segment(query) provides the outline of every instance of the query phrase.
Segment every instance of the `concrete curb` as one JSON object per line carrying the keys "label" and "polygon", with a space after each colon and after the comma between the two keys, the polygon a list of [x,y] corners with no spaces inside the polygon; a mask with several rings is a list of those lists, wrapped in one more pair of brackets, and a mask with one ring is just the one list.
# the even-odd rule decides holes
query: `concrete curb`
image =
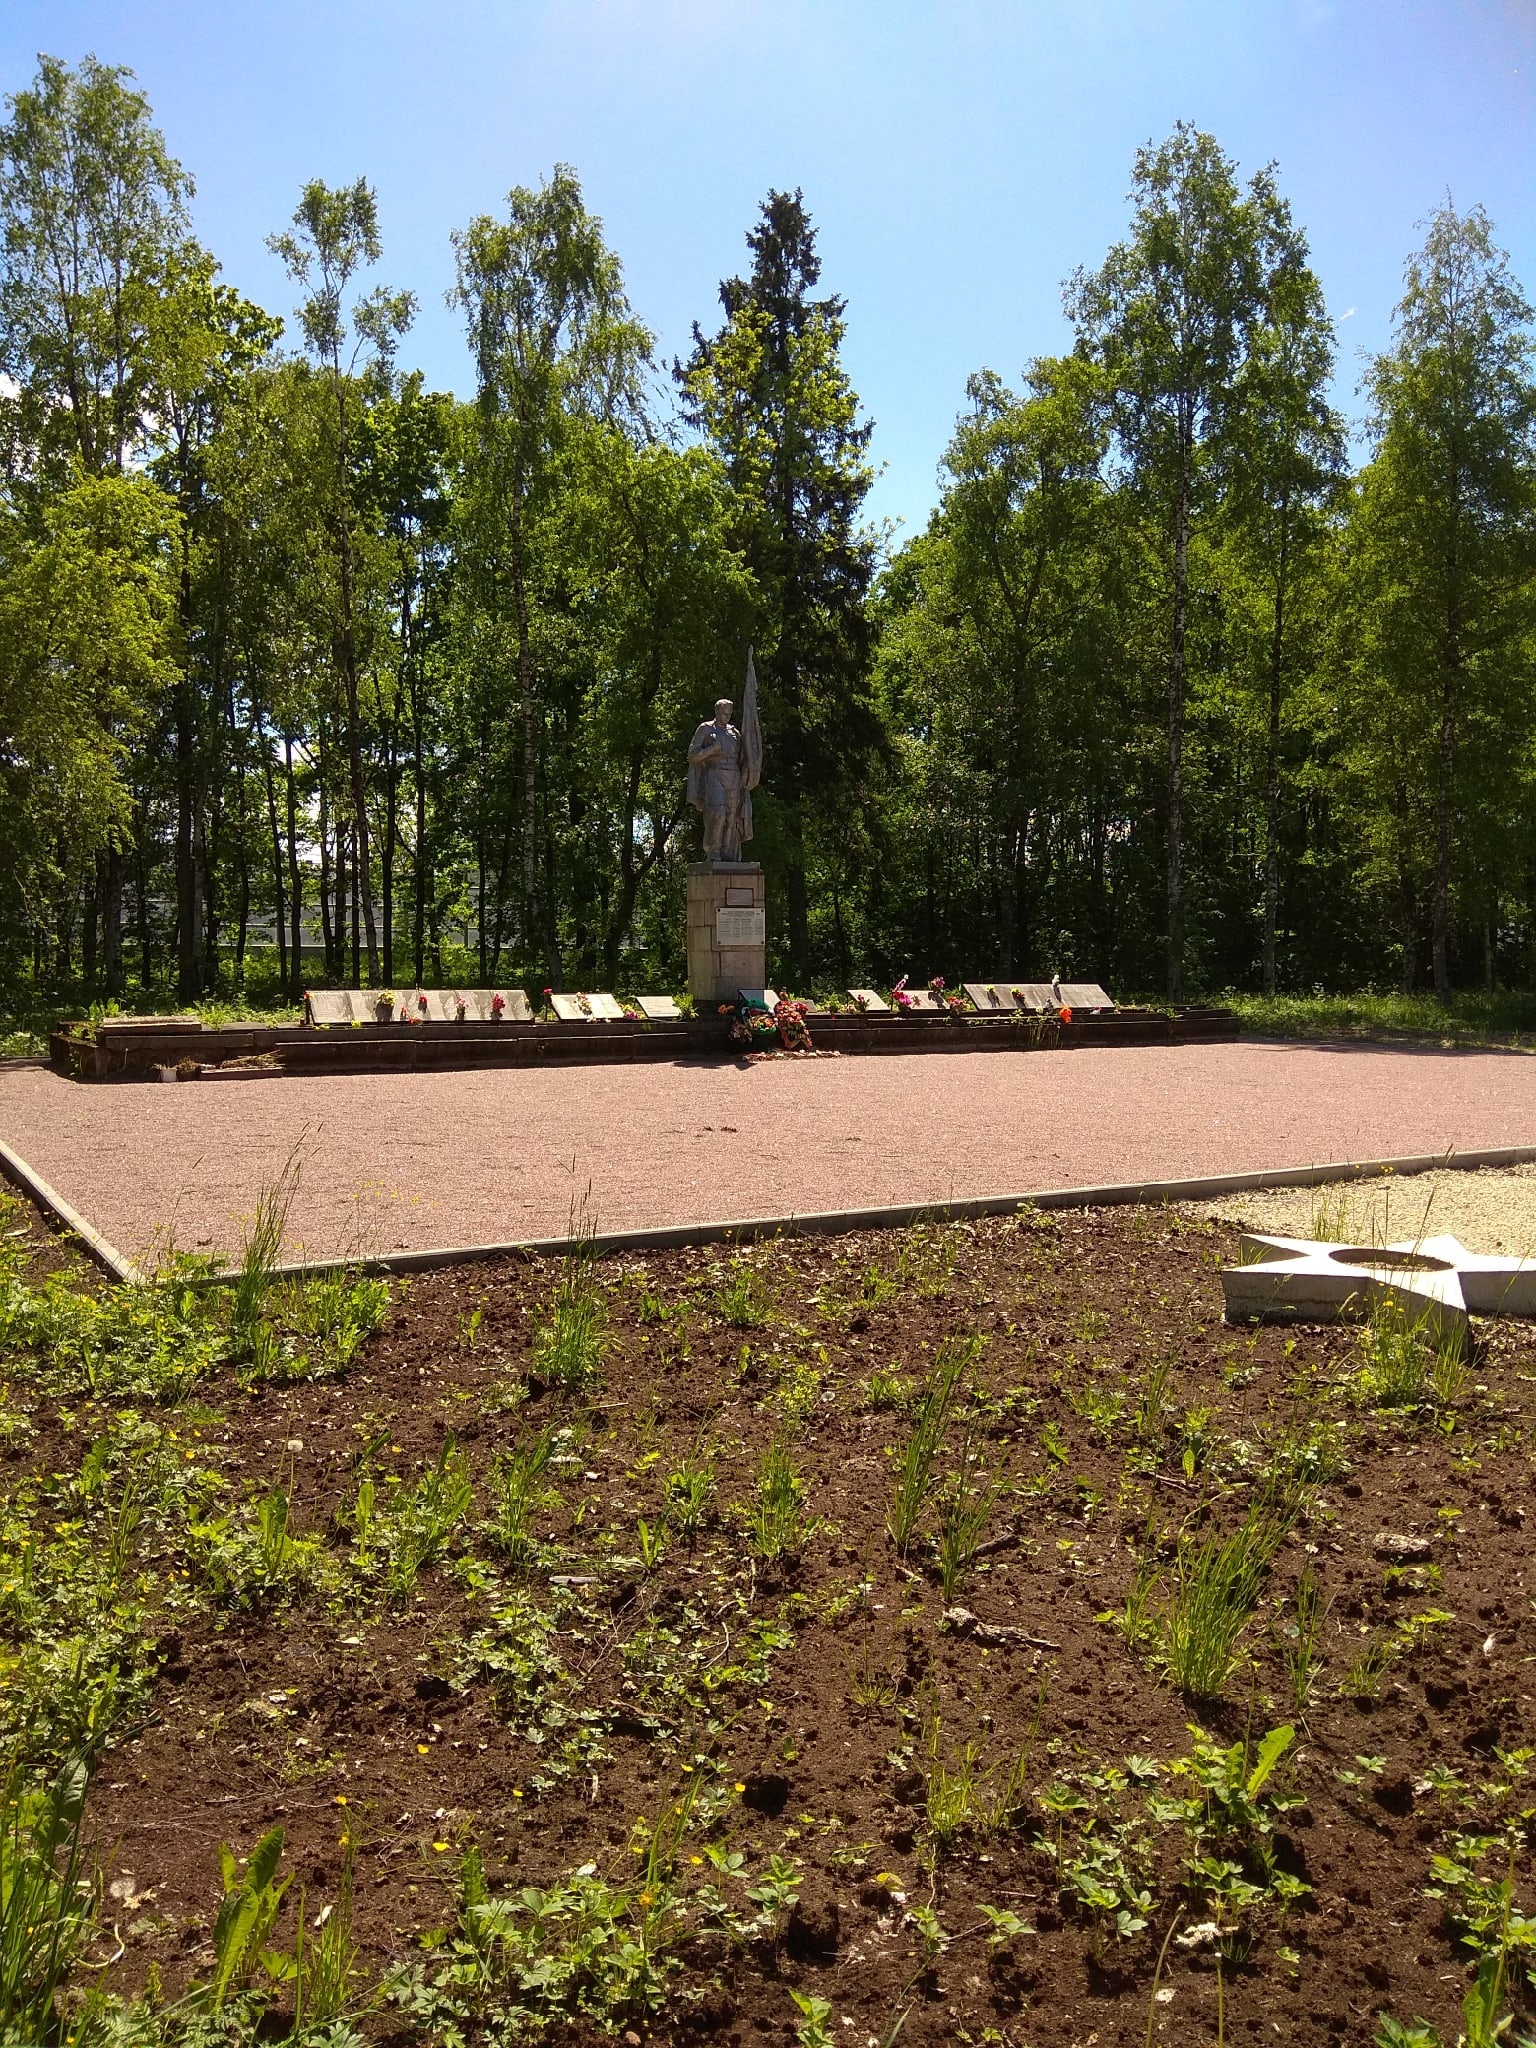
{"label": "concrete curb", "polygon": [[[381,1255],[285,1262],[272,1268],[274,1278],[302,1278],[347,1271],[402,1274],[497,1259],[563,1256],[580,1248],[596,1255],[659,1250],[787,1236],[833,1235],[927,1221],[952,1222],[1010,1213],[1025,1205],[1049,1209],[1203,1200],[1236,1192],[1414,1175],[1439,1169],[1472,1170],[1536,1162],[1536,1144],[1280,1168],[1182,1179],[1082,1186],[834,1211],[739,1219],[422,1250]],[[0,1173],[75,1236],[109,1276],[130,1285],[146,1284],[154,1278],[121,1254],[18,1156],[0,1142]],[[181,1284],[218,1285],[233,1281],[236,1269],[228,1268]]]}
{"label": "concrete curb", "polygon": [[90,1257],[110,1278],[126,1284],[142,1284],[146,1277],[134,1263],[119,1252],[14,1151],[0,1142],[0,1173],[65,1230],[79,1240]]}

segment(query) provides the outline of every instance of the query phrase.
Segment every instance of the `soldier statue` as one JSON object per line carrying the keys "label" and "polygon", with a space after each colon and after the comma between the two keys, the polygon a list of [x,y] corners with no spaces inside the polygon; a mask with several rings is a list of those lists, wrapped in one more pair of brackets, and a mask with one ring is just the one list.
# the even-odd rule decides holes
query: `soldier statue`
{"label": "soldier statue", "polygon": [[687,801],[702,813],[705,857],[714,865],[742,863],[744,844],[753,837],[752,791],[761,780],[762,742],[757,713],[757,683],[752,653],[749,647],[741,729],[732,724],[733,700],[717,699],[713,718],[698,725],[688,749]]}

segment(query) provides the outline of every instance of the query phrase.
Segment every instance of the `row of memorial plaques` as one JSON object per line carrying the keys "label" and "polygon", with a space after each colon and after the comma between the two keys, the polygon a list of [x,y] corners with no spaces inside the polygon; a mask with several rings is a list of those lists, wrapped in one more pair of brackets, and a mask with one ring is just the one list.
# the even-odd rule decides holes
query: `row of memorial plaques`
{"label": "row of memorial plaques", "polygon": [[[534,1022],[533,1012],[524,990],[514,989],[426,989],[397,996],[369,990],[325,990],[309,992],[306,999],[309,1022],[322,1026],[403,1022],[481,1024]],[[557,1018],[563,1021],[622,1021],[627,1013],[612,994],[582,992],[553,994],[551,999]],[[675,1020],[682,1014],[672,996],[640,996],[636,1007],[650,1021]]]}
{"label": "row of memorial plaques", "polygon": [[[431,989],[385,998],[383,992],[360,990],[313,991],[306,998],[310,1023],[323,1026],[389,1022],[474,1023],[532,1023],[533,1013],[526,993],[519,989]],[[963,991],[978,1012],[989,1013],[1108,1010],[1116,1005],[1098,984],[964,984]],[[628,1013],[610,992],[561,992],[549,997],[557,1019],[564,1022],[623,1021]],[[902,991],[902,1001],[894,1002],[870,988],[848,991],[857,1009],[879,1015],[894,1010],[932,1012],[945,1007],[941,998],[927,988]],[[676,1001],[668,995],[641,995],[635,1005],[647,1022],[674,1021],[682,1016]],[[749,1008],[772,1011],[780,999],[773,989],[742,989],[739,994]]]}
{"label": "row of memorial plaques", "polygon": [[[1099,984],[1059,983],[963,983],[963,992],[977,1011],[986,1014],[1027,1012],[1050,1013],[1065,1009],[1090,1011],[1115,1009],[1113,1000]],[[926,988],[902,990],[900,999],[886,999],[873,989],[852,989],[848,993],[860,1011],[882,1013],[896,1009],[928,1012],[945,1008],[943,998]]]}

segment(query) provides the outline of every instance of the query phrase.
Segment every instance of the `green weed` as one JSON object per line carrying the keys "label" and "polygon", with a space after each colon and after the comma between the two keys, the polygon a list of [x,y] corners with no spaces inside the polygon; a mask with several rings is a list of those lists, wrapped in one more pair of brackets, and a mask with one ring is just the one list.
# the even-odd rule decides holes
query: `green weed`
{"label": "green weed", "polygon": [[809,1533],[803,1482],[797,1472],[788,1445],[780,1439],[768,1447],[758,1474],[753,1501],[747,1515],[746,1531],[750,1547],[767,1563],[798,1554]]}
{"label": "green weed", "polygon": [[1184,1540],[1180,1546],[1170,1596],[1156,1619],[1158,1655],[1171,1681],[1191,1700],[1218,1699],[1236,1659],[1237,1645],[1257,1603],[1265,1575],[1284,1534],[1284,1526],[1254,1507],[1233,1534]]}
{"label": "green weed", "polygon": [[295,1147],[275,1182],[264,1184],[258,1193],[254,1214],[245,1235],[240,1264],[230,1295],[230,1335],[237,1354],[249,1352],[281,1257],[289,1214],[297,1192],[300,1174],[299,1150]]}
{"label": "green weed", "polygon": [[581,1390],[595,1380],[600,1369],[607,1316],[605,1297],[595,1277],[595,1248],[591,1234],[579,1235],[571,1251],[564,1257],[548,1315],[534,1332],[533,1367],[547,1384],[565,1393]]}
{"label": "green weed", "polygon": [[965,1376],[981,1352],[982,1338],[956,1335],[946,1338],[940,1346],[923,1391],[915,1404],[909,1438],[896,1457],[894,1493],[887,1525],[898,1552],[905,1557],[933,1486],[936,1459],[951,1412],[961,1392]]}
{"label": "green weed", "polygon": [[686,1458],[668,1475],[665,1487],[663,1513],[668,1526],[683,1540],[692,1546],[712,1512],[716,1481],[712,1462],[696,1462]]}
{"label": "green weed", "polygon": [[72,1756],[51,1778],[39,1781],[14,1754],[0,1779],[0,2037],[23,2044],[53,2039],[58,2023],[56,2002],[90,1926],[92,1898],[84,1867],[81,1834],[88,1770],[85,1755]]}
{"label": "green weed", "polygon": [[532,1525],[536,1517],[555,1497],[546,1479],[554,1449],[554,1433],[546,1430],[530,1443],[503,1453],[493,1467],[491,1477],[496,1499],[495,1537],[502,1551],[513,1569],[526,1569],[538,1551]]}
{"label": "green weed", "polygon": [[410,1593],[421,1570],[439,1558],[469,1513],[474,1491],[466,1462],[450,1436],[444,1443],[436,1463],[423,1474],[417,1485],[399,1498],[389,1522],[386,1585],[391,1597],[401,1599]]}
{"label": "green weed", "polygon": [[1009,1489],[1010,1475],[1006,1468],[990,1478],[983,1471],[981,1452],[967,1435],[962,1446],[958,1466],[947,1487],[942,1503],[938,1549],[940,1583],[946,1602],[952,1601],[970,1570],[998,1502]]}
{"label": "green weed", "polygon": [[1303,1712],[1314,1689],[1322,1662],[1321,1640],[1333,1602],[1324,1600],[1321,1581],[1309,1562],[1300,1573],[1294,1601],[1294,1618],[1280,1624],[1277,1631],[1280,1654],[1287,1673],[1293,1704],[1298,1714]]}
{"label": "green weed", "polygon": [[738,1329],[755,1328],[768,1321],[772,1312],[772,1297],[763,1276],[747,1261],[739,1259],[731,1263],[727,1280],[717,1292],[718,1313],[728,1326]]}

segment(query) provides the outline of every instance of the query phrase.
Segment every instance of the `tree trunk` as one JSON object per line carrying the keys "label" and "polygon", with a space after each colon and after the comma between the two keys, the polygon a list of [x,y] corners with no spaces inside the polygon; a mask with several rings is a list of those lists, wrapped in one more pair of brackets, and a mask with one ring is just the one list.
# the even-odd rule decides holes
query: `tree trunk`
{"label": "tree trunk", "polygon": [[120,849],[114,846],[105,855],[103,864],[102,909],[102,956],[104,990],[109,997],[120,997],[125,991],[122,939],[122,905],[123,857]]}
{"label": "tree trunk", "polygon": [[1183,772],[1182,754],[1186,680],[1186,639],[1188,570],[1190,431],[1181,425],[1181,460],[1175,511],[1173,613],[1168,698],[1167,940],[1167,997],[1172,1004],[1183,1001],[1184,931],[1182,880]]}
{"label": "tree trunk", "polygon": [[177,907],[177,965],[178,999],[184,1003],[195,1000],[202,988],[202,949],[198,896],[198,881],[194,842],[195,790],[195,733],[190,681],[183,675],[176,685],[175,744],[176,807],[175,876]]}
{"label": "tree trunk", "polygon": [[[86,885],[82,922],[82,978],[88,991],[94,992],[96,982],[102,862],[99,855],[95,870]],[[72,905],[65,915],[61,928],[57,953],[57,971],[61,979],[67,980],[70,974],[73,909]]]}
{"label": "tree trunk", "polygon": [[140,957],[140,973],[141,989],[148,991],[152,980],[152,945],[149,912],[149,835],[146,819],[141,825],[137,850],[135,881],[135,908]]}
{"label": "tree trunk", "polygon": [[1449,968],[1449,897],[1451,870],[1456,691],[1452,673],[1448,672],[1443,684],[1437,764],[1436,817],[1436,850],[1432,907],[1432,968],[1435,997],[1444,1004],[1451,994]]}
{"label": "tree trunk", "polygon": [[[340,603],[338,661],[344,687],[347,715],[346,740],[353,829],[354,890],[360,885],[361,906],[366,927],[369,983],[379,984],[379,957],[372,891],[370,854],[363,765],[350,520],[351,508],[348,468],[349,439],[346,412],[346,390],[339,363],[333,362],[332,367],[338,412],[337,550]],[[353,986],[359,985],[355,961]],[[358,950],[354,931],[354,956]]]}
{"label": "tree trunk", "polygon": [[394,978],[394,870],[396,850],[396,805],[398,797],[394,742],[392,732],[387,741],[385,786],[386,794],[386,811],[381,859],[381,889],[383,972],[385,984],[392,986]]}
{"label": "tree trunk", "polygon": [[[527,592],[522,495],[520,487],[514,484],[510,520],[511,556],[518,650],[518,667],[521,716],[523,829],[522,836],[522,942],[525,961],[531,962],[541,937],[545,940],[546,968],[552,988],[559,984],[559,961],[545,917],[539,886],[537,802],[539,727]],[[484,908],[482,896],[481,925],[481,950],[484,963]]]}
{"label": "tree trunk", "polygon": [[302,956],[302,888],[297,845],[296,814],[296,796],[291,734],[285,733],[285,795],[287,848],[289,871],[290,952],[292,981],[289,987],[290,998],[297,1000],[303,995],[304,974]]}
{"label": "tree trunk", "polygon": [[[353,821],[351,833],[351,927],[352,943],[351,986],[358,989],[362,984],[362,971],[360,913],[360,898],[366,901],[368,894],[365,878],[360,888],[363,866],[359,849],[367,843],[366,823],[360,818]],[[377,943],[370,915],[368,934],[369,981],[373,985],[379,985]]]}
{"label": "tree trunk", "polygon": [[417,985],[422,985],[425,972],[426,899],[430,884],[430,870],[427,857],[427,804],[423,757],[423,722],[419,682],[413,682],[411,699],[414,790],[415,798],[415,844],[413,860],[413,882],[414,888],[413,929],[414,978]]}
{"label": "tree trunk", "polygon": [[331,871],[326,798],[324,782],[322,777],[318,805],[318,833],[320,856],[319,892],[325,972],[328,979],[341,979],[336,970],[330,893]]}
{"label": "tree trunk", "polygon": [[786,871],[786,903],[790,958],[797,991],[808,991],[810,983],[810,957],[808,891],[803,846],[803,829],[800,811],[798,805],[786,811],[788,857]]}
{"label": "tree trunk", "polygon": [[1263,993],[1272,997],[1277,992],[1277,943],[1279,872],[1278,834],[1280,794],[1280,754],[1285,611],[1288,541],[1288,506],[1283,504],[1275,575],[1273,630],[1271,635],[1266,775],[1264,920],[1263,949]]}
{"label": "tree trunk", "polygon": [[272,852],[275,899],[274,928],[279,958],[279,987],[286,994],[291,992],[288,964],[283,846],[278,814],[272,757],[262,717],[257,711],[257,733],[261,754]]}

